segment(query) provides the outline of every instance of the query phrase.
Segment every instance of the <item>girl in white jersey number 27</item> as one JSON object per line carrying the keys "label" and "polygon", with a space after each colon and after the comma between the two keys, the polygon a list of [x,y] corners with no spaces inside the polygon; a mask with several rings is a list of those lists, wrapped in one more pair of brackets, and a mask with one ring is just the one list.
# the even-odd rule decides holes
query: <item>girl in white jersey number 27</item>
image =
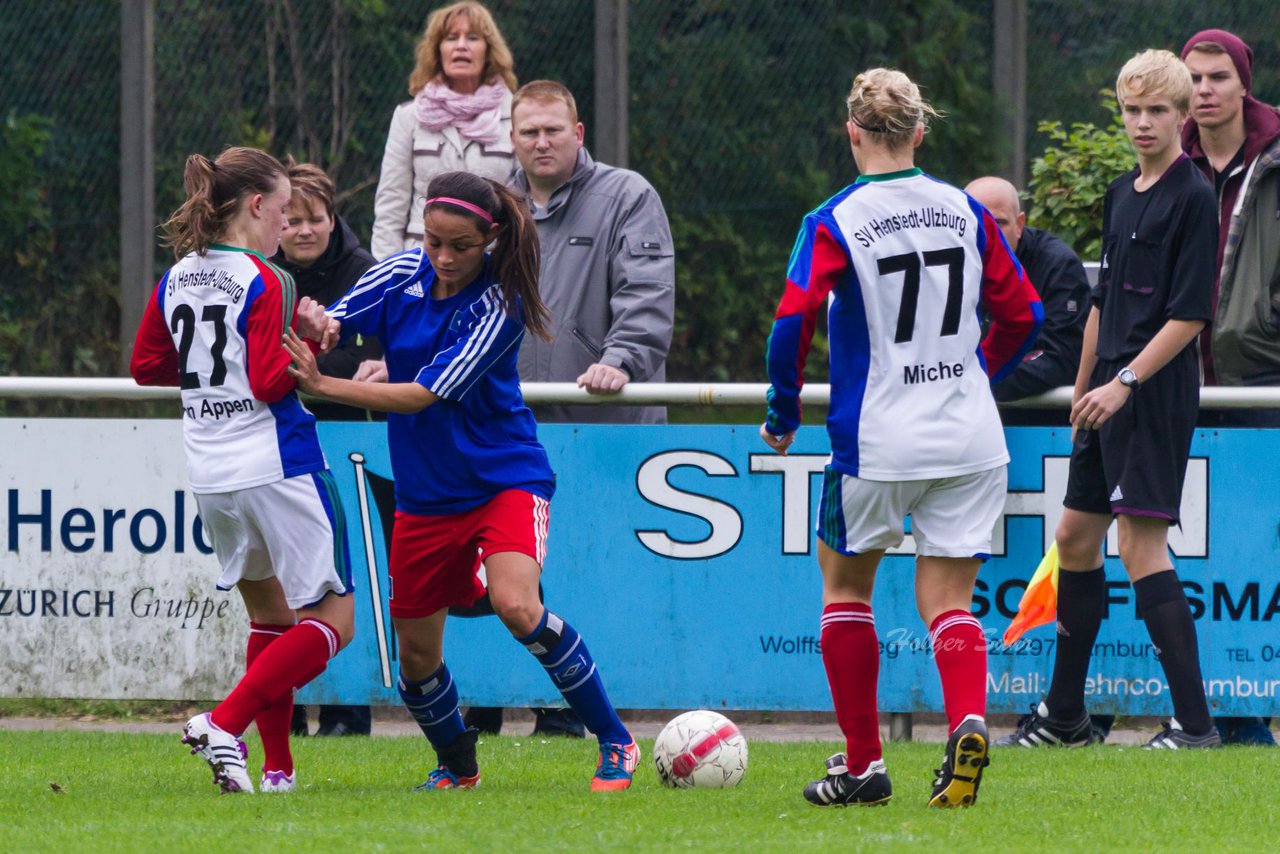
{"label": "girl in white jersey number 27", "polygon": [[139,384],[180,386],[190,485],[222,569],[217,587],[240,591],[250,622],[246,673],[229,696],[211,711],[194,716],[184,727],[184,742],[207,761],[224,792],[254,792],[246,767],[247,751],[239,736],[256,720],[265,756],[260,787],[263,792],[293,792],[296,780],[288,741],[294,691],[319,675],[353,636],[354,616],[342,507],[317,438],[314,416],[300,404],[280,337],[296,316],[296,296],[291,276],[265,260],[277,251],[292,190],[285,169],[274,157],[252,148],[232,147],[212,162],[199,154],[188,157],[183,175],[187,199],[165,225],[178,262],[162,277],[146,307],[133,350],[131,373]]}
{"label": "girl in white jersey number 27", "polygon": [[[761,436],[775,451],[786,454],[799,427],[803,369],[818,312],[831,294],[829,316],[831,403],[827,424],[832,449],[819,510],[817,549],[823,577],[822,656],[847,752],[829,758],[826,776],[808,785],[803,794],[814,805],[884,804],[893,794],[879,739],[876,693],[880,650],[871,605],[876,569],[886,550],[901,544],[908,514],[916,547],[916,598],[939,670],[950,736],[928,803],[932,806],[968,806],[975,802],[989,744],[985,722],[986,647],[984,629],[971,612],[973,586],[1005,501],[1007,448],[989,384],[1015,367],[1034,340],[1042,315],[1040,301],[988,212],[971,197],[915,168],[914,153],[934,112],[902,72],[880,68],[858,74],[848,99],[848,135],[860,178],[806,216],[790,260],[787,284],[768,343],[769,405]],[[995,321],[984,341],[979,324],[980,301]]]}

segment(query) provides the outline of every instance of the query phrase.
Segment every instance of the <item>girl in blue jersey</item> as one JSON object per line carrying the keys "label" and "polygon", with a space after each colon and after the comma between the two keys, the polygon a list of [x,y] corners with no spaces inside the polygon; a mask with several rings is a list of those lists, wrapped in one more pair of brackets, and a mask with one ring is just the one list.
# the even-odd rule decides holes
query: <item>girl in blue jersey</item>
{"label": "girl in blue jersey", "polygon": [[484,590],[475,573],[483,559],[493,609],[513,635],[541,662],[562,694],[600,741],[600,761],[590,787],[598,792],[628,788],[639,751],[612,707],[586,645],[572,627],[540,604],[538,583],[545,552],[554,475],[520,391],[516,358],[526,328],[545,338],[549,320],[537,288],[540,254],[536,227],[523,201],[499,184],[466,172],[440,174],[430,183],[424,218],[425,245],[380,261],[325,315],[316,304],[302,304],[315,338],[376,335],[385,348],[388,382],[364,383],[320,375],[309,347],[291,331],[284,341],[296,364],[291,371],[302,390],[343,403],[386,412],[397,505],[390,555],[391,612],[399,644],[400,695],[437,752],[438,766],[418,789],[472,788],[479,783],[475,730],[467,730],[458,709],[458,691],[442,656],[442,637],[448,606],[471,606]]}

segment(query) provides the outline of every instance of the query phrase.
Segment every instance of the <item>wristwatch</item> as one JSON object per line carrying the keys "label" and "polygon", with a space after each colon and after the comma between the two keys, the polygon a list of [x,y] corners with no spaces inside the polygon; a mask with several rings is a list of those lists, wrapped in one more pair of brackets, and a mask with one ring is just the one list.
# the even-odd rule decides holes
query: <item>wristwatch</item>
{"label": "wristwatch", "polygon": [[1125,367],[1120,370],[1117,375],[1117,379],[1124,385],[1134,391],[1138,390],[1140,386],[1136,373],[1130,367]]}

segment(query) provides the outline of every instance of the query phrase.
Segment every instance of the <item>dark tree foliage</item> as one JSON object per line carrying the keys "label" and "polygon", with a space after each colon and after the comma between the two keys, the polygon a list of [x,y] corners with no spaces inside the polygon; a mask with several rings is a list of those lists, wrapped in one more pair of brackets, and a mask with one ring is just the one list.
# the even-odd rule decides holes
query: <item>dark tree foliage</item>
{"label": "dark tree foliage", "polygon": [[[917,80],[944,118],[936,122],[917,157],[924,169],[955,184],[1002,167],[1006,151],[995,134],[999,112],[990,95],[990,0],[802,0],[746,3],[733,0],[647,0],[630,4],[631,166],[646,175],[664,197],[678,244],[677,324],[669,374],[675,380],[761,381],[764,343],[782,287],[793,238],[803,214],[856,177],[844,130],[844,100],[855,72],[878,64],[900,68]],[[120,13],[116,0],[10,0],[0,15],[0,38],[6,46],[4,132],[0,140],[1,235],[0,373],[112,375],[118,366],[119,69]],[[167,0],[155,4],[157,216],[163,219],[180,201],[184,156],[243,143],[317,162],[335,174],[344,215],[367,238],[386,131],[394,105],[406,99],[415,43],[433,4],[386,0]],[[1224,25],[1251,42],[1257,53],[1256,93],[1272,101],[1277,95],[1280,9],[1262,0],[1212,6],[1190,0],[1120,3],[1097,0],[1031,0],[1028,4],[1028,147],[1033,157],[1054,141],[1034,131],[1038,121],[1109,123],[1097,97],[1129,55],[1149,46],[1176,48],[1196,29]],[[492,0],[491,7],[516,56],[519,79],[559,78],[576,93],[591,144],[594,113],[593,0]],[[1106,184],[1114,175],[1093,174],[1086,164],[1064,180]],[[821,379],[825,342],[817,341],[809,378]],[[169,261],[157,239],[156,274]]]}

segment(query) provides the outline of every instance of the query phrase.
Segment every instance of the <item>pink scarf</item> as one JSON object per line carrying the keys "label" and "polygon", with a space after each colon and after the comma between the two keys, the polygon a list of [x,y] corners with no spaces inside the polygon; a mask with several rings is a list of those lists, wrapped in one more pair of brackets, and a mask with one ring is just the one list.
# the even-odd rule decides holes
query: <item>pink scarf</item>
{"label": "pink scarf", "polygon": [[486,144],[496,143],[501,136],[500,109],[508,90],[504,84],[497,82],[480,86],[473,94],[460,94],[441,83],[432,80],[415,97],[416,116],[419,123],[429,131],[438,132],[447,126],[454,126],[464,139]]}

